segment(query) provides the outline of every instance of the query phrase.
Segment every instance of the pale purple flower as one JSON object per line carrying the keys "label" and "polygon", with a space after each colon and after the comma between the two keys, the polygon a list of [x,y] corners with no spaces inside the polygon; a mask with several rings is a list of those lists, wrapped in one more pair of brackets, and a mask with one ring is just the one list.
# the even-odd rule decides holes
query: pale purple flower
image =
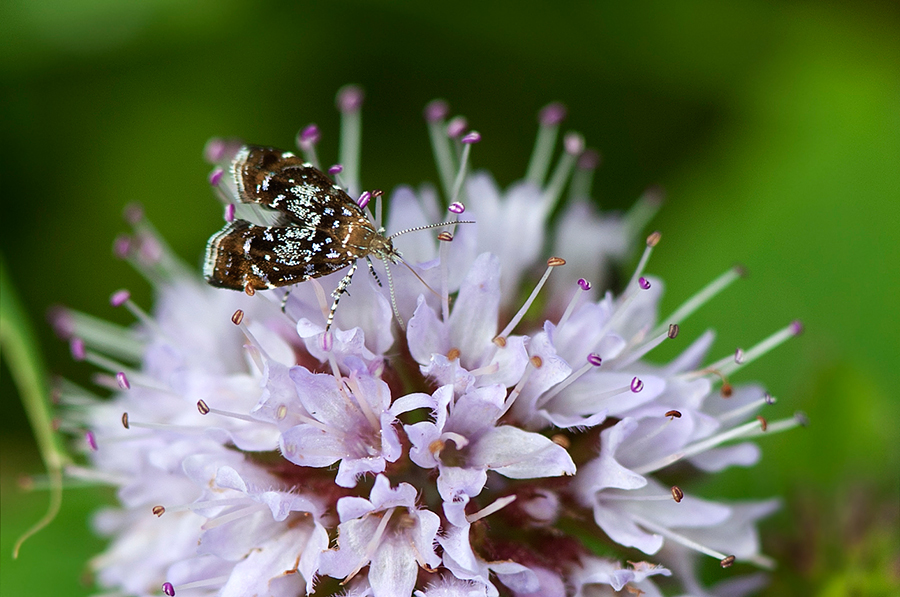
{"label": "pale purple flower", "polygon": [[[115,241],[116,254],[134,265],[157,289],[154,312],[144,312],[124,289],[113,292],[109,307],[129,309],[139,323],[126,329],[68,309],[53,312],[55,328],[71,343],[73,356],[97,366],[96,383],[114,394],[106,400],[68,383],[58,388],[67,430],[81,440],[86,465],[67,468],[69,477],[115,486],[120,505],[97,513],[94,527],[111,542],[90,564],[102,589],[131,595],[290,596],[305,594],[389,597],[599,596],[641,591],[651,597],[675,581],[690,595],[743,595],[760,586],[763,576],[738,574],[705,589],[694,573],[698,556],[766,568],[773,564],[761,552],[755,523],[776,509],[778,501],[714,502],[658,479],[677,477],[679,461],[711,474],[760,460],[756,436],[797,426],[801,417],[770,422],[759,413],[775,401],[758,385],[731,386],[729,376],[801,330],[795,322],[755,346],[707,363],[713,333],[702,334],[666,365],[647,361],[655,346],[678,338],[681,321],[741,275],[737,268],[727,271],[665,318],[658,315],[663,282],[644,272],[659,233],[650,234],[637,269],[618,294],[603,284],[612,265],[627,257],[659,201],[658,191],[648,191],[627,214],[600,214],[591,205],[591,178],[600,158],[578,134],[566,133],[558,160],[553,159],[565,108],[555,103],[541,111],[536,146],[524,178],[503,190],[487,172],[469,172],[469,158],[483,138],[441,101],[425,109],[440,185],[398,189],[390,195],[388,234],[448,221],[447,228],[392,237],[408,266],[360,268],[328,331],[325,324],[333,291],[345,272],[254,295],[213,289],[173,255],[136,208],[126,212],[134,232]],[[360,90],[347,86],[338,95],[347,140],[331,173],[381,221],[382,193],[362,188],[359,164]],[[230,166],[242,143],[214,139],[205,150],[214,168],[209,180],[230,221],[238,217],[262,225],[284,224],[269,209],[241,202]],[[297,137],[306,160],[318,165],[317,142],[330,133],[309,125]],[[593,555],[588,537],[620,550],[619,557]],[[654,560],[634,563],[632,547]]]}
{"label": "pale purple flower", "polygon": [[429,570],[437,567],[441,560],[434,550],[434,542],[440,523],[439,516],[432,511],[416,508],[416,489],[405,482],[392,489],[386,476],[378,475],[375,480],[369,499],[358,497],[343,497],[336,503],[340,519],[337,549],[323,553],[320,572],[336,578],[351,578],[365,566],[369,565],[368,580],[374,595],[410,595],[414,589],[419,566]]}

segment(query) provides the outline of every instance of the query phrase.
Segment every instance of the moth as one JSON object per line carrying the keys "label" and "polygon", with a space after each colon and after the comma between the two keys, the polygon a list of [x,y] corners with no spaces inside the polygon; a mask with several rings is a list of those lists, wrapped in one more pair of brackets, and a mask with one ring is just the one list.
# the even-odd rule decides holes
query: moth
{"label": "moth", "polygon": [[[241,202],[256,204],[277,213],[273,226],[258,225],[242,219],[235,219],[209,239],[203,272],[207,282],[213,286],[243,291],[252,296],[258,290],[282,287],[327,275],[345,268],[350,268],[333,293],[334,300],[327,319],[326,330],[330,329],[340,297],[346,292],[360,259],[366,259],[373,275],[371,256],[393,264],[402,262],[401,254],[393,247],[392,239],[400,234],[417,230],[461,223],[457,221],[423,226],[386,236],[383,229],[377,229],[361,207],[326,175],[290,152],[262,146],[245,145],[237,152],[226,175],[231,177]],[[397,315],[390,270],[386,266],[394,310]]]}

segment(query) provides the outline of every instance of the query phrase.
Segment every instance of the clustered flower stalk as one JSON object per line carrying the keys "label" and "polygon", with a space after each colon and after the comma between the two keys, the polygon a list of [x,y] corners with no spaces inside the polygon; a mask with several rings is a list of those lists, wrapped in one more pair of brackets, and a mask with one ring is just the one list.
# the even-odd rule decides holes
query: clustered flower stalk
{"label": "clustered flower stalk", "polygon": [[[212,288],[176,258],[136,207],[126,210],[133,232],[116,240],[115,251],[146,277],[158,295],[152,312],[143,311],[124,289],[111,295],[111,305],[132,311],[138,323],[127,329],[72,310],[58,309],[52,320],[71,345],[73,356],[97,366],[96,385],[114,391],[107,399],[65,382],[59,388],[66,430],[82,436],[87,465],[67,468],[68,477],[115,486],[120,504],[97,513],[94,524],[111,544],[90,562],[98,584],[112,595],[265,596],[323,595],[449,597],[457,596],[662,594],[657,581],[674,573],[682,590],[694,595],[743,595],[761,586],[762,574],[732,575],[715,588],[703,588],[694,572],[699,558],[771,567],[760,551],[754,522],[776,509],[777,501],[726,503],[705,500],[671,480],[694,469],[713,474],[731,466],[750,466],[760,458],[755,437],[797,426],[800,416],[771,422],[758,414],[776,401],[758,385],[730,385],[729,376],[801,330],[794,322],[753,347],[704,365],[714,334],[704,332],[668,364],[652,364],[646,359],[657,345],[675,340],[683,320],[742,274],[732,267],[665,318],[656,313],[663,283],[643,271],[660,234],[650,234],[635,273],[618,294],[603,290],[610,266],[624,260],[659,203],[659,191],[650,190],[625,215],[599,215],[588,198],[599,157],[576,133],[564,135],[562,153],[554,159],[565,108],[554,103],[540,111],[538,140],[524,178],[502,192],[487,172],[469,172],[470,153],[482,137],[438,100],[424,110],[441,186],[400,187],[390,195],[386,230],[403,230],[464,215],[474,223],[398,237],[395,242],[410,267],[393,267],[397,318],[385,288],[359,272],[327,331],[328,295],[343,273],[253,295]],[[372,210],[380,224],[383,192],[362,190],[359,167],[361,91],[347,86],[337,96],[342,118],[340,163],[325,169]],[[268,217],[256,206],[242,204],[229,177],[229,163],[241,143],[214,139],[205,151],[214,168],[209,181],[226,206],[226,217]],[[296,138],[301,154],[318,168],[319,128],[310,124]]]}

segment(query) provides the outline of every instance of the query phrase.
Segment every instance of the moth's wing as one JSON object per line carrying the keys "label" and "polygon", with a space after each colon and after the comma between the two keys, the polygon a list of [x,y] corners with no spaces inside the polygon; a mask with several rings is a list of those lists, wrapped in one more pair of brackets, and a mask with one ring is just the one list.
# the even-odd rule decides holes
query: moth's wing
{"label": "moth's wing", "polygon": [[308,227],[286,226],[258,226],[244,220],[235,220],[213,236],[208,243],[204,268],[204,276],[210,285],[237,290],[244,290],[249,287],[255,290],[285,286],[332,273],[352,264],[357,259],[350,249],[336,242],[327,232]]}
{"label": "moth's wing", "polygon": [[246,145],[241,148],[233,160],[231,170],[241,200],[246,203],[255,203],[280,212],[285,217],[279,224],[293,223],[300,227],[331,229],[331,220],[354,221],[367,220],[363,212],[351,198],[327,176],[292,153],[268,147]]}

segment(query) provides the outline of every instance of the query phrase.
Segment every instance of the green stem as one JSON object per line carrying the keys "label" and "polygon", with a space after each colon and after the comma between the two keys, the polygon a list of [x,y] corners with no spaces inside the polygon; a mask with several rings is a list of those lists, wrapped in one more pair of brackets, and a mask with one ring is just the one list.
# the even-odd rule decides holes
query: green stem
{"label": "green stem", "polygon": [[13,558],[17,558],[23,542],[48,525],[59,514],[62,498],[62,468],[68,461],[68,457],[52,427],[52,418],[49,405],[46,369],[37,347],[36,339],[7,272],[5,261],[0,254],[0,286],[2,290],[0,297],[0,347],[19,392],[50,480],[50,503],[46,514],[16,541],[13,551]]}

